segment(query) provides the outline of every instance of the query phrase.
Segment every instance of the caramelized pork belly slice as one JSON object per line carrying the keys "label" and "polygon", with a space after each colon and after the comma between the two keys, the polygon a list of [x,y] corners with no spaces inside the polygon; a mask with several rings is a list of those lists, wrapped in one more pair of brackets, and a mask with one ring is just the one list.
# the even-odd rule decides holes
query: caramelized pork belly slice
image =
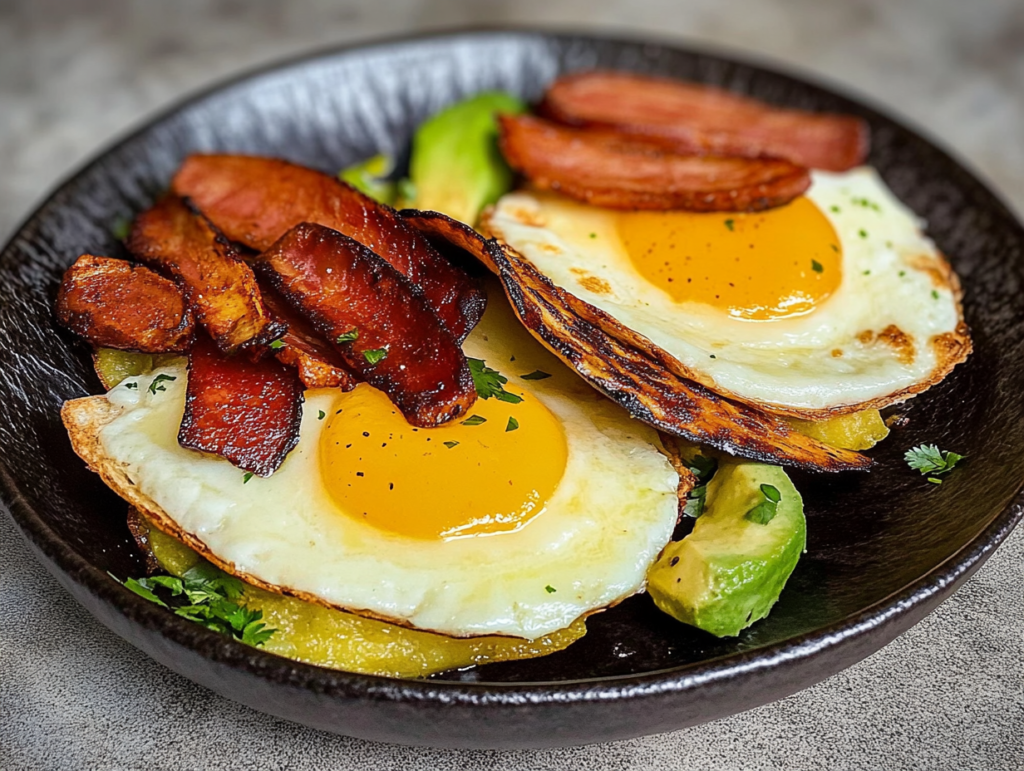
{"label": "caramelized pork belly slice", "polygon": [[811,185],[808,170],[783,160],[684,155],[664,151],[656,144],[610,132],[570,128],[529,116],[501,116],[501,149],[508,163],[527,177],[536,187],[555,190],[578,200],[614,209],[685,209],[695,211],[754,211],[782,205],[802,194]]}
{"label": "caramelized pork belly slice", "polygon": [[864,120],[853,116],[784,109],[714,87],[677,80],[619,72],[589,71],[560,77],[547,90],[540,108],[542,115],[569,125],[602,128],[668,141],[680,152],[727,156],[784,158],[802,166],[840,172],[864,163],[869,147],[868,127]]}
{"label": "caramelized pork belly slice", "polygon": [[552,284],[531,263],[509,247],[481,240],[481,247],[490,250],[489,262],[496,266],[505,291],[520,321],[535,337],[586,380],[630,412],[635,417],[667,433],[744,458],[820,471],[838,471],[870,468],[872,460],[855,452],[838,449],[803,435],[778,418],[741,403],[734,402],[674,373],[666,354],[651,342],[641,346],[639,338],[602,311]]}
{"label": "caramelized pork belly slice", "polygon": [[189,355],[189,370],[184,414],[178,436],[181,446],[222,456],[241,469],[265,477],[273,474],[298,442],[302,412],[303,390],[296,372],[269,357],[256,361],[244,355],[224,355],[206,335],[198,335]]}
{"label": "caramelized pork belly slice", "polygon": [[142,266],[134,266],[124,260],[82,255],[65,273],[57,298],[57,317],[63,325],[96,346],[145,353],[183,352],[188,350],[194,331],[193,317],[185,303],[181,290],[175,283]]}
{"label": "caramelized pork belly slice", "polygon": [[198,320],[223,352],[230,352],[242,347],[253,347],[271,342],[284,332],[284,326],[268,318],[252,271],[226,239],[201,215],[192,210],[186,202],[174,195],[167,195],[135,220],[127,242],[129,250],[140,260],[175,278],[183,289],[186,301]]}
{"label": "caramelized pork belly slice", "polygon": [[422,288],[424,297],[457,341],[462,342],[482,316],[487,298],[477,282],[439,255],[424,238],[405,226],[395,210],[372,199],[339,180],[320,172],[277,159],[227,155],[190,155],[172,181],[174,192],[188,197],[230,238],[262,252],[301,222],[317,223],[345,234],[369,248],[405,277]]}
{"label": "caramelized pork belly slice", "polygon": [[350,369],[371,385],[387,394],[411,424],[424,427],[435,427],[466,413],[477,395],[464,353],[428,305],[420,289],[366,247],[347,236],[320,225],[303,223],[290,230],[285,236],[254,260],[254,266],[296,311],[311,320],[316,331],[332,343]]}
{"label": "caramelized pork belly slice", "polygon": [[273,317],[287,324],[288,330],[280,339],[271,346],[278,361],[296,368],[300,379],[306,388],[339,388],[346,392],[353,390],[359,381],[358,377],[348,369],[344,360],[316,331],[310,322],[300,315],[264,281],[260,283],[261,292],[268,311]]}

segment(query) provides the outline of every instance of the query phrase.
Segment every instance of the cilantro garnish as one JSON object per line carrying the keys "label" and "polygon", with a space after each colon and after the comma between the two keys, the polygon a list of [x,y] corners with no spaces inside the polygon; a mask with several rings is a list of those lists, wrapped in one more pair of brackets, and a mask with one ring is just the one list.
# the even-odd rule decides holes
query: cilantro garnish
{"label": "cilantro garnish", "polygon": [[539,380],[546,379],[552,376],[548,373],[544,372],[540,370],[536,370],[532,372],[521,376],[521,379],[526,380]]}
{"label": "cilantro garnish", "polygon": [[819,273],[823,272],[823,265],[816,260],[812,259],[811,262],[811,266],[813,271]]}
{"label": "cilantro garnish", "polygon": [[487,419],[481,416],[477,415],[473,415],[462,421],[462,425],[469,426],[476,426],[481,424],[487,422]]}
{"label": "cilantro garnish", "polygon": [[[262,611],[249,609],[238,603],[244,592],[244,583],[208,564],[199,564],[179,577],[165,575],[126,580],[123,585],[138,595],[187,619],[196,622],[210,630],[229,635],[246,644],[256,647],[263,645],[275,633],[276,629],[267,629],[262,620]],[[165,593],[166,601],[157,594],[158,589]]]}
{"label": "cilantro garnish", "polygon": [[459,441],[445,441],[443,444],[449,449],[451,449],[459,445]]}
{"label": "cilantro garnish", "polygon": [[513,431],[519,428],[519,423],[514,417],[510,416],[505,430],[507,432]]}
{"label": "cilantro garnish", "polygon": [[504,390],[504,386],[509,380],[497,371],[486,366],[484,360],[471,358],[467,358],[467,362],[474,381],[475,387],[480,398],[487,399],[493,397],[505,402],[515,404],[522,402],[522,397]]}
{"label": "cilantro garnish", "polygon": [[243,484],[247,484],[254,476],[254,472],[246,472],[243,476]]}
{"label": "cilantro garnish", "polygon": [[326,416],[326,414],[323,410],[319,410],[318,413],[318,418],[319,420],[323,420]]}
{"label": "cilantro garnish", "polygon": [[167,381],[175,381],[177,377],[160,373],[152,381],[148,389],[150,393],[155,395],[159,391],[166,391],[166,387],[162,384]]}
{"label": "cilantro garnish", "polygon": [[734,220],[732,219],[726,219],[724,222],[726,228],[730,231],[734,231]]}
{"label": "cilantro garnish", "polygon": [[129,235],[131,226],[131,221],[129,218],[121,217],[116,220],[111,227],[110,232],[118,241],[123,241],[127,239]]}
{"label": "cilantro garnish", "polygon": [[867,238],[868,234],[866,230],[862,229],[861,229],[857,232],[859,232],[859,236],[862,238]]}
{"label": "cilantro garnish", "polygon": [[553,587],[550,585],[546,585],[545,587],[545,591],[550,594],[556,592],[557,590]]}
{"label": "cilantro garnish", "polygon": [[271,342],[269,347],[273,350],[278,350],[285,347],[285,343],[279,339]]}
{"label": "cilantro garnish", "polygon": [[377,349],[369,349],[364,351],[363,354],[364,359],[371,365],[375,365],[387,357],[387,348],[379,348]]}
{"label": "cilantro garnish", "polygon": [[964,456],[953,452],[940,451],[935,444],[928,445],[922,444],[907,451],[904,456],[906,461],[911,468],[918,471],[923,475],[928,476],[928,481],[934,484],[942,484],[941,475],[949,473]]}
{"label": "cilantro garnish", "polygon": [[137,389],[138,387],[138,382],[134,381],[130,382],[126,382],[125,387],[128,389]]}
{"label": "cilantro garnish", "polygon": [[697,479],[697,483],[687,495],[687,501],[684,508],[684,514],[693,518],[700,517],[704,509],[707,485],[717,469],[717,459],[696,455],[688,463],[688,467]]}
{"label": "cilantro garnish", "polygon": [[357,329],[353,329],[340,335],[336,339],[336,343],[340,344],[345,343],[352,342],[358,339],[359,333]]}
{"label": "cilantro garnish", "polygon": [[932,298],[936,300],[938,300],[940,296],[938,291],[933,289],[931,293]]}
{"label": "cilantro garnish", "polygon": [[778,503],[781,501],[781,494],[777,488],[769,484],[761,484],[760,490],[765,499],[755,506],[746,513],[745,518],[752,522],[763,525],[767,524],[776,516]]}

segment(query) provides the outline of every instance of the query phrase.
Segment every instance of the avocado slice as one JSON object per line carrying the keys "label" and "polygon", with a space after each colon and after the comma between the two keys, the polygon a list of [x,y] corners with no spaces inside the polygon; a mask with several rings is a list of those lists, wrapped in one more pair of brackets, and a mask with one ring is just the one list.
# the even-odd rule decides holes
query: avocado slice
{"label": "avocado slice", "polygon": [[493,203],[512,186],[513,175],[497,147],[497,130],[496,113],[517,114],[526,111],[526,106],[520,99],[506,92],[493,91],[481,93],[444,109],[422,124],[413,138],[409,172],[415,199],[407,203],[416,209],[437,211],[472,226],[485,206]]}
{"label": "avocado slice", "polygon": [[[721,637],[738,635],[741,630],[768,615],[806,547],[806,526],[802,498],[781,467],[722,459],[715,475],[708,484],[703,514],[698,518],[691,533],[679,541],[670,543],[648,573],[648,592],[658,607],[678,620]],[[763,525],[765,503],[775,496],[775,490],[779,494],[773,517]]]}
{"label": "avocado slice", "polygon": [[341,170],[338,175],[341,180],[351,185],[364,194],[382,203],[395,205],[398,195],[398,183],[387,179],[393,168],[393,160],[388,156],[379,154]]}

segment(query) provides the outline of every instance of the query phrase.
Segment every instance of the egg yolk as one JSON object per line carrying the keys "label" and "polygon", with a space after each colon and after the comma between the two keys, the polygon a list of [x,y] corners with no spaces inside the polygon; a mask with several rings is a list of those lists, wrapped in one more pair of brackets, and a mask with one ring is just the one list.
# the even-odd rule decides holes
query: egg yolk
{"label": "egg yolk", "polygon": [[669,294],[676,302],[700,302],[719,309],[738,319],[767,320],[810,313],[839,287],[841,276],[841,248],[839,238],[827,217],[805,196],[784,206],[757,213],[700,213],[681,211],[650,211],[620,212],[617,222],[619,237],[638,272],[650,282]]}
{"label": "egg yolk", "polygon": [[422,539],[442,539],[499,534],[519,530],[542,512],[566,469],[567,447],[561,423],[537,398],[506,386],[508,391],[524,397],[518,404],[479,398],[466,418],[430,430],[411,426],[383,393],[363,383],[352,391],[339,396],[321,436],[320,453],[322,479],[335,502],[346,514],[389,532]]}

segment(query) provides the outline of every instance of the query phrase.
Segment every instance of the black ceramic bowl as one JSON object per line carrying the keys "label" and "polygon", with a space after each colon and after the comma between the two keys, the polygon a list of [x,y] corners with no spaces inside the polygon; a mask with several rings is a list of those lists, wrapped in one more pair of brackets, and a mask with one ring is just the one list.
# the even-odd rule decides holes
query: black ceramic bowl
{"label": "black ceramic bowl", "polygon": [[[912,131],[856,101],[769,69],[671,46],[582,36],[523,32],[482,32],[416,39],[327,53],[244,77],[180,104],[108,150],[68,180],[25,223],[0,256],[0,465],[4,499],[35,554],[70,592],[101,622],[166,666],[230,698],[267,712],[329,731],[386,741],[456,747],[528,747],[586,743],[670,730],[735,713],[795,692],[865,657],[924,617],[978,568],[1020,519],[1024,456],[1024,232],[1003,204],[955,160]],[[977,352],[942,384],[905,405],[908,422],[873,453],[879,468],[869,474],[798,477],[808,512],[809,548],[772,614],[736,639],[720,640],[673,622],[642,595],[588,621],[589,635],[565,652],[529,662],[498,664],[415,682],[354,675],[292,662],[220,637],[140,599],[106,575],[140,575],[144,566],[125,525],[125,508],[73,454],[57,414],[64,400],[100,391],[85,348],[56,326],[51,309],[62,272],[80,253],[118,254],[112,226],[151,204],[189,151],[225,151],[279,156],[331,172],[378,151],[402,154],[416,125],[441,106],[482,89],[505,88],[532,100],[560,72],[595,67],[635,70],[709,82],[786,106],[857,114],[871,123],[872,163],[899,197],[928,220],[930,232],[964,280],[966,318],[972,328]],[[902,462],[901,453],[920,442],[935,442],[970,458],[940,487],[928,484]]]}

